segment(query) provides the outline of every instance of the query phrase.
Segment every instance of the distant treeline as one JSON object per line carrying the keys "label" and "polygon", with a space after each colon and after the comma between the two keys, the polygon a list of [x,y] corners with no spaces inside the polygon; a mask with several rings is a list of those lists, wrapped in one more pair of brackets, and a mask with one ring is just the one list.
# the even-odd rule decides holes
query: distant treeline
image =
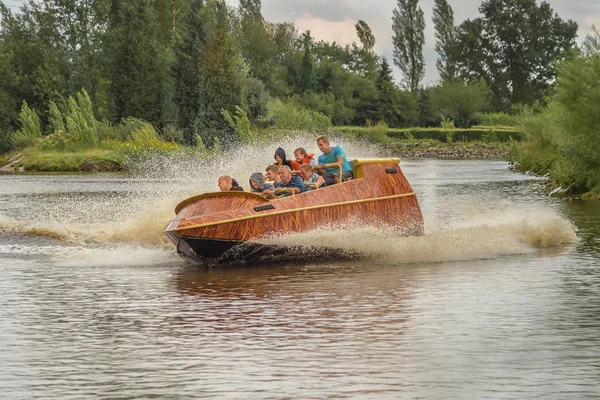
{"label": "distant treeline", "polygon": [[85,89],[96,119],[114,124],[131,117],[149,122],[162,133],[167,129],[179,131],[178,141],[195,145],[200,139],[205,145],[239,139],[240,132],[232,123],[234,114],[258,127],[279,127],[284,115],[293,115],[298,109],[311,111],[314,118],[324,118],[323,124],[363,126],[381,121],[394,128],[439,126],[443,116],[452,119],[458,127],[469,128],[477,112],[510,113],[523,105],[541,104],[552,93],[557,61],[575,54],[577,24],[560,19],[545,1],[538,5],[535,0],[485,0],[480,7],[481,16],[455,25],[452,9],[446,0],[435,0],[433,16],[440,83],[433,87],[423,87],[424,67],[423,51],[425,22],[418,0],[399,0],[389,20],[393,30],[393,63],[401,69],[403,80],[394,83],[389,61],[375,53],[375,37],[365,21],[355,23],[359,42],[348,45],[318,41],[307,31],[300,34],[293,23],[270,23],[262,17],[260,0],[241,0],[235,9],[220,0],[30,0],[14,15],[0,0],[0,152],[10,149],[9,133],[20,129],[19,114],[25,104],[40,117],[42,134],[53,134],[50,105],[66,116],[69,112],[68,98]]}

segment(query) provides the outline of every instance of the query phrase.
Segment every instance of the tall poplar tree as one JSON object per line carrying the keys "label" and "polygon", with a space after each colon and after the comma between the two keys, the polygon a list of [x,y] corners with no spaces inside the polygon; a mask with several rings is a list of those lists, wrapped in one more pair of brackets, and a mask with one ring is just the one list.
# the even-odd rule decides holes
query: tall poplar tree
{"label": "tall poplar tree", "polygon": [[235,36],[229,9],[224,0],[208,0],[206,3],[205,18],[207,36],[200,62],[201,73],[200,88],[201,93],[198,114],[198,124],[199,134],[205,144],[210,146],[215,144],[215,139],[225,144],[230,144],[237,140],[235,133],[223,117],[222,112],[227,111],[234,115],[236,108],[242,105],[242,61]]}
{"label": "tall poplar tree", "polygon": [[186,143],[195,145],[198,125],[197,121],[202,94],[201,82],[202,78],[201,62],[206,39],[205,31],[204,0],[190,0],[185,11],[182,21],[181,32],[175,47],[176,61],[174,67],[175,88],[174,101],[177,107],[177,126],[183,130]]}
{"label": "tall poplar tree", "polygon": [[453,81],[456,77],[457,71],[455,54],[457,49],[456,38],[456,30],[454,24],[454,19],[453,10],[446,0],[435,0],[432,19],[434,24],[436,42],[435,49],[439,56],[436,62],[436,66],[442,81],[445,82]]}
{"label": "tall poplar tree", "polygon": [[393,23],[392,28],[394,33],[392,40],[394,48],[393,51],[393,59],[395,64],[399,67],[403,74],[403,78],[402,85],[416,98],[421,80],[423,79],[425,72],[425,64],[423,54],[425,21],[423,12],[418,4],[418,0],[397,0],[397,8],[393,10],[393,14],[392,19]]}
{"label": "tall poplar tree", "polygon": [[171,94],[168,90],[171,86],[170,79],[171,60],[170,39],[172,31],[157,29],[157,26],[164,25],[159,18],[168,18],[168,15],[157,14],[154,0],[136,0],[131,2],[122,0],[113,0],[109,33],[111,61],[110,69],[111,85],[115,106],[115,117],[116,121],[126,117],[134,117],[143,119],[152,123],[156,126],[161,126],[165,122],[166,110]]}
{"label": "tall poplar tree", "polygon": [[302,60],[302,69],[300,77],[300,88],[303,93],[313,92],[315,89],[315,80],[314,65],[313,58],[311,52],[311,40],[310,31],[307,31],[304,35],[303,39],[304,53]]}

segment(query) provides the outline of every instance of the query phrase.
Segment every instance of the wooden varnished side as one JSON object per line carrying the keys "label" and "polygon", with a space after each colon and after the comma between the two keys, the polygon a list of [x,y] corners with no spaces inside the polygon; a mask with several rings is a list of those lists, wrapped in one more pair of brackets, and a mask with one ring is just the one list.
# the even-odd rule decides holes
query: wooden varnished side
{"label": "wooden varnished side", "polygon": [[[178,218],[169,225],[169,231],[176,231],[180,236],[229,240],[247,240],[275,233],[304,232],[323,226],[330,225],[338,226],[352,221],[360,224],[383,225],[401,228],[408,228],[412,226],[422,226],[422,216],[416,197],[397,163],[393,162],[385,163],[369,162],[359,165],[361,178],[293,196],[275,199],[270,201],[256,194],[233,192],[205,194],[188,199],[178,205]],[[255,211],[254,206],[272,204],[275,209]],[[385,169],[395,169],[398,173],[388,173]]]}

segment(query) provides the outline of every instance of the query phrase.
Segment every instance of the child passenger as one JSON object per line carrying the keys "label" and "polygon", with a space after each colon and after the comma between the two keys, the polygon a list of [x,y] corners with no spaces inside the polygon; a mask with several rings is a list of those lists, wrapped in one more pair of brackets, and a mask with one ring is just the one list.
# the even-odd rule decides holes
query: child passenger
{"label": "child passenger", "polygon": [[298,147],[294,152],[295,159],[301,166],[305,164],[308,164],[314,167],[315,166],[317,165],[317,160],[314,159],[314,155],[313,153],[309,154],[307,154],[306,150],[302,147]]}

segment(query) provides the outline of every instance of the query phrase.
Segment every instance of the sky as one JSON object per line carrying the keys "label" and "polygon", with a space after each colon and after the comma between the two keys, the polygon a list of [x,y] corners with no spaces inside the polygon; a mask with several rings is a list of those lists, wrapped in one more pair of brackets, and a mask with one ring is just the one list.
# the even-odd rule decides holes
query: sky
{"label": "sky", "polygon": [[[375,51],[381,56],[386,56],[392,65],[392,11],[397,5],[397,0],[262,0],[262,14],[268,22],[294,22],[300,33],[308,29],[317,40],[335,41],[343,45],[357,41],[354,25],[359,20],[364,20],[371,28],[376,40]],[[546,0],[561,18],[574,20],[578,24],[579,43],[586,37],[593,23],[600,28],[600,0]],[[426,23],[424,54],[426,65],[426,72],[423,84],[427,85],[435,83],[439,78],[435,65],[437,54],[434,50],[435,42],[433,24],[431,19],[434,0],[420,0],[419,5],[423,9]],[[448,0],[454,12],[456,26],[466,19],[479,17],[478,8],[483,0]],[[14,11],[18,9],[23,0],[1,0]],[[402,73],[393,65],[395,81],[399,83]],[[225,0],[236,7],[238,0]]]}

